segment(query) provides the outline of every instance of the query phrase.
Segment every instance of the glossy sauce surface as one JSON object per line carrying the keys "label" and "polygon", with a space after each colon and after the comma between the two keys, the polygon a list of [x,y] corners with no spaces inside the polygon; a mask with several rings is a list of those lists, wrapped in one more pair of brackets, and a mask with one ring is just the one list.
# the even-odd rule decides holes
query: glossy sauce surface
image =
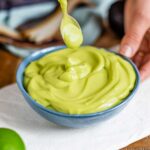
{"label": "glossy sauce surface", "polygon": [[134,70],[130,63],[118,56],[103,49],[98,49],[94,47],[89,46],[79,47],[76,51],[68,48],[51,53],[32,63],[28,65],[25,71],[24,85],[29,94],[33,97],[32,98],[42,105],[48,108],[61,112],[69,114],[85,114],[97,112],[105,110],[110,108],[120,103],[130,93],[134,86],[136,77]]}

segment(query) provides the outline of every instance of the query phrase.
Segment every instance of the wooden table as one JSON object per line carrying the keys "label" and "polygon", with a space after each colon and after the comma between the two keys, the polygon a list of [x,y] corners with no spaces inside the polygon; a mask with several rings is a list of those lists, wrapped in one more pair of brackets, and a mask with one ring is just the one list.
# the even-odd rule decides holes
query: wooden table
{"label": "wooden table", "polygon": [[[5,49],[1,47],[0,48],[0,88],[15,82],[15,79],[17,67],[21,61],[21,58],[15,56],[11,54]],[[105,47],[107,48],[115,45],[119,43],[120,41],[109,29],[105,34],[95,42],[95,45],[99,47]],[[150,137],[147,137],[143,139],[132,144],[127,147],[122,149],[123,150],[150,150]]]}

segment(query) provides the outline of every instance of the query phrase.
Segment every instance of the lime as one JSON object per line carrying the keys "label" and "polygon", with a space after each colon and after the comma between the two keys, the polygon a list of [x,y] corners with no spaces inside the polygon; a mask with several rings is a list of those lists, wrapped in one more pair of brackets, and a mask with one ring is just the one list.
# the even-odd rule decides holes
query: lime
{"label": "lime", "polygon": [[25,146],[20,136],[14,131],[10,129],[4,128],[0,128],[0,150],[25,150]]}

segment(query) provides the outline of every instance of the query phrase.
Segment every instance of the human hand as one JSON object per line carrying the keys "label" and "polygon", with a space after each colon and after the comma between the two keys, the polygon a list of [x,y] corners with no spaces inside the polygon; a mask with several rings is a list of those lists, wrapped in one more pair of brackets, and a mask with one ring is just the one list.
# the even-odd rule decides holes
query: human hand
{"label": "human hand", "polygon": [[121,43],[120,52],[122,54],[133,59],[133,60],[139,69],[140,71],[142,81],[143,80],[144,80],[149,77],[150,77],[150,0],[127,0],[125,8],[125,35]]}

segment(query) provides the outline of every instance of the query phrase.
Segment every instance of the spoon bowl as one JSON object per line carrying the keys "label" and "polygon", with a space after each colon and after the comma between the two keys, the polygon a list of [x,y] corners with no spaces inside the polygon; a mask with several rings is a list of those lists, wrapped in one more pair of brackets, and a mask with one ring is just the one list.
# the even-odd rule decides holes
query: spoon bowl
{"label": "spoon bowl", "polygon": [[64,41],[67,46],[68,47],[74,49],[79,48],[83,41],[83,37],[81,29],[79,23],[72,17],[68,14],[67,9],[67,0],[59,0],[60,5],[62,10],[63,16],[61,23],[61,25],[60,29],[62,37]]}
{"label": "spoon bowl", "polygon": [[82,32],[80,26],[76,20],[72,17],[69,15],[64,15],[66,16],[62,19],[61,26],[61,33],[64,41],[67,46],[73,49],[76,49],[77,48],[82,44],[83,40]]}

